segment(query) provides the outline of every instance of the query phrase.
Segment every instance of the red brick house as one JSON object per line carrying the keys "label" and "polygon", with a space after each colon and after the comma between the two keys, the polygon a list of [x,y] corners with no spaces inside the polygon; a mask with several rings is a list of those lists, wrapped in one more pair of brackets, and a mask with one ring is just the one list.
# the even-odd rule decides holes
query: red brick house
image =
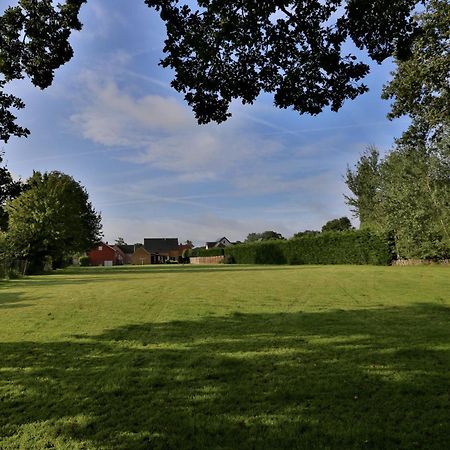
{"label": "red brick house", "polygon": [[94,266],[107,266],[118,265],[123,264],[123,258],[121,254],[112,246],[102,242],[86,253],[89,258],[90,264]]}

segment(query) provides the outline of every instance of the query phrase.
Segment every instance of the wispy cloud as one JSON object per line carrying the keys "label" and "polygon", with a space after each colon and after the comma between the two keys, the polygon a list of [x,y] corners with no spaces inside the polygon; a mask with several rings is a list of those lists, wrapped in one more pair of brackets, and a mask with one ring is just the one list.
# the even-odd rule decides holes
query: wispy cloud
{"label": "wispy cloud", "polygon": [[102,78],[92,72],[86,72],[83,77],[83,87],[85,91],[77,112],[70,118],[78,131],[88,140],[106,146],[124,149],[122,160],[184,175],[184,181],[194,182],[203,179],[219,179],[235,169],[254,164],[281,151],[283,144],[278,140],[262,138],[246,127],[246,123],[235,121],[229,124],[200,126],[196,123],[187,107],[174,97],[157,95],[140,96],[120,88],[118,84],[112,77]]}

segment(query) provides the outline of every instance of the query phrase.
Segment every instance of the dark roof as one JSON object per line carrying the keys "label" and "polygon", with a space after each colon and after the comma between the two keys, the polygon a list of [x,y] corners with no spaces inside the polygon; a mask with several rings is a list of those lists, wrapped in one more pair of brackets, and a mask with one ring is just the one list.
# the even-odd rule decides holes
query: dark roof
{"label": "dark roof", "polygon": [[135,250],[135,246],[133,245],[125,244],[121,244],[116,246],[123,250],[121,251],[125,254],[133,254]]}
{"label": "dark roof", "polygon": [[175,250],[178,250],[178,238],[144,238],[144,245],[145,249],[151,253],[164,253]]}
{"label": "dark roof", "polygon": [[221,237],[223,238],[220,238],[215,241],[206,242],[206,247],[209,248],[222,248],[225,246],[220,242],[225,239],[227,241],[231,244],[231,242],[225,237]]}

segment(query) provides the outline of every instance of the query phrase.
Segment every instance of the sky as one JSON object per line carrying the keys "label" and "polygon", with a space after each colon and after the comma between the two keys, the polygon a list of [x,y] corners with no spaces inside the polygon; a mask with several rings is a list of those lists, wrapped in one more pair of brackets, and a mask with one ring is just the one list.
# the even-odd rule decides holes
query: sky
{"label": "sky", "polygon": [[[25,139],[12,138],[3,148],[10,171],[25,180],[34,170],[47,171],[57,170],[71,175],[87,189],[94,208],[101,213],[105,240],[112,242],[120,236],[130,243],[142,242],[145,237],[178,237],[181,241],[192,240],[197,246],[224,236],[233,241],[244,240],[249,233],[273,230],[287,237],[306,229],[318,229],[329,220],[347,215],[358,226],[343,196],[348,193],[343,177],[348,165],[353,166],[368,145],[376,145],[383,154],[407,126],[406,119],[388,121],[389,102],[380,99],[382,86],[388,81],[394,66],[388,61],[381,65],[373,64],[371,72],[365,81],[371,91],[353,101],[347,101],[338,113],[327,111],[313,117],[274,107],[272,95],[261,95],[253,105],[232,104],[233,117],[223,124],[198,125],[182,97],[169,86],[174,73],[158,66],[162,53],[165,30],[158,16],[140,0],[89,0],[82,10],[83,31],[72,34],[71,42],[75,52],[74,59],[57,71],[53,85],[42,92],[25,79],[14,83],[9,90],[23,99],[27,106],[19,115],[19,123],[31,129],[31,136]],[[0,0],[0,11],[15,1]]]}

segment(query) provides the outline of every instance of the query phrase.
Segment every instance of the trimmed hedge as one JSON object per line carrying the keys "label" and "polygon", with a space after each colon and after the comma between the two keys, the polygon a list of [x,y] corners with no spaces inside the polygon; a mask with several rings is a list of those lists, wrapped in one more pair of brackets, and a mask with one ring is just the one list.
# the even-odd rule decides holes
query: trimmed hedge
{"label": "trimmed hedge", "polygon": [[237,264],[287,264],[284,247],[288,241],[280,240],[274,240],[270,241],[267,241],[236,245],[227,247],[224,254],[233,256]]}
{"label": "trimmed hedge", "polygon": [[393,240],[386,234],[377,234],[368,230],[352,230],[343,232],[327,232],[316,235],[308,235],[288,240],[278,240],[230,246],[225,248],[225,255],[231,255],[238,264],[289,264],[293,265],[308,264],[362,264],[389,265],[393,259]]}
{"label": "trimmed hedge", "polygon": [[210,249],[202,248],[194,248],[191,252],[190,256],[193,257],[205,257],[220,256],[224,255],[224,248],[214,248]]}

